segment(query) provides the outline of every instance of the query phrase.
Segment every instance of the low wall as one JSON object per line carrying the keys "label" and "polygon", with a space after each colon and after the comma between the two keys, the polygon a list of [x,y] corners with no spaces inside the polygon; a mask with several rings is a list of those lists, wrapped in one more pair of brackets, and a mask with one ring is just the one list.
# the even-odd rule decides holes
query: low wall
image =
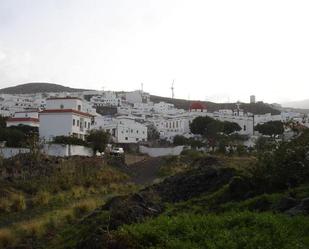
{"label": "low wall", "polygon": [[[50,144],[46,144],[43,149],[43,153],[44,153],[50,156],[64,157],[73,156],[92,156],[93,154],[92,149],[87,147],[74,145],[51,144]],[[6,147],[4,148],[0,148],[0,156],[7,159],[15,156],[19,154],[28,153],[30,152],[30,150],[26,148],[12,148]]]}
{"label": "low wall", "polygon": [[57,156],[62,157],[73,156],[77,155],[78,156],[92,156],[93,154],[92,149],[87,147],[75,145],[71,145],[55,144],[48,144],[44,146],[44,152],[49,155],[52,156]]}
{"label": "low wall", "polygon": [[152,148],[143,146],[139,146],[139,149],[140,153],[146,154],[152,157],[156,157],[174,155],[180,155],[184,148],[184,146],[180,146],[163,148]]}
{"label": "low wall", "polygon": [[5,148],[0,148],[0,155],[4,158],[6,159],[9,158],[13,157],[19,154],[29,153],[30,151],[29,149],[25,148],[17,148],[3,147]]}

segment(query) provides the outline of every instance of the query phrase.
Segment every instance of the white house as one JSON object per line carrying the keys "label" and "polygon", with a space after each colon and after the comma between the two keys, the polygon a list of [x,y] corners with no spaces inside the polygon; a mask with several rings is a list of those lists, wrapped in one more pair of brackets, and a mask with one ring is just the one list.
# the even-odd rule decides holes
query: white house
{"label": "white house", "polygon": [[39,130],[40,138],[47,140],[51,140],[57,136],[73,136],[81,139],[85,139],[85,136],[91,128],[92,120],[93,116],[86,112],[84,112],[83,106],[83,102],[80,98],[67,97],[65,98],[51,98],[46,100],[46,109],[39,113],[40,126]]}
{"label": "white house", "polygon": [[130,117],[124,117],[124,116],[116,118],[106,117],[96,117],[95,128],[98,129],[102,129],[110,133],[115,143],[130,143],[147,142],[147,127],[143,124],[136,122],[134,118]]}
{"label": "white house", "polygon": [[140,90],[135,90],[137,91],[127,92],[125,94],[125,99],[127,102],[132,104],[137,103],[146,103],[150,101],[150,95],[147,93]]}
{"label": "white house", "polygon": [[39,127],[39,124],[38,111],[23,111],[21,112],[15,112],[14,116],[9,118],[7,121],[7,127],[23,125],[34,127]]}
{"label": "white house", "polygon": [[99,95],[93,96],[90,100],[91,104],[96,107],[105,106],[117,106],[115,107],[121,106],[122,102],[121,98],[118,98],[115,92],[110,91],[106,91]]}
{"label": "white house", "polygon": [[154,124],[154,125],[157,130],[160,134],[160,138],[163,138],[172,141],[175,136],[178,135],[182,135],[189,134],[190,132],[190,128],[189,126],[191,118],[188,116],[183,116],[179,115],[181,116],[163,116],[155,118],[150,122]]}

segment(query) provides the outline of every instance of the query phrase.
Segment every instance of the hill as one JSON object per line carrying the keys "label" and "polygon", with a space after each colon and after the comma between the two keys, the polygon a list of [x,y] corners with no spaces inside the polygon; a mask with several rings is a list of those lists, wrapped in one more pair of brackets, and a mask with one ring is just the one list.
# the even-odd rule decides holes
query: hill
{"label": "hill", "polygon": [[307,100],[296,101],[290,102],[286,102],[282,104],[283,106],[288,107],[300,109],[309,109],[309,99],[305,99]]}
{"label": "hill", "polygon": [[0,93],[5,94],[30,94],[34,93],[53,92],[73,92],[84,91],[87,89],[77,89],[64,86],[58,84],[48,83],[25,83],[27,84],[23,84],[11,87],[0,89]]}
{"label": "hill", "polygon": [[[280,111],[268,104],[261,102],[259,102],[254,104],[243,103],[242,102],[240,107],[246,112],[249,112],[255,114],[260,114],[271,113],[272,115],[276,115],[280,114]],[[151,95],[150,100],[156,103],[163,101],[169,103],[174,104],[176,108],[178,108],[188,110],[190,106],[191,103],[196,101],[190,101],[182,99],[174,99],[170,98]],[[235,103],[217,103],[206,101],[202,101],[200,102],[207,106],[207,110],[211,112],[216,111],[220,109],[235,109],[236,107]]]}

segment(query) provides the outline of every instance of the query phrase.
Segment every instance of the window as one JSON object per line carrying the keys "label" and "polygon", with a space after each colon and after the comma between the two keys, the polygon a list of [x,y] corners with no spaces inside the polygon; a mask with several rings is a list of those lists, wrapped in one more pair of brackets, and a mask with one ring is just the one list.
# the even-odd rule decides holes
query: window
{"label": "window", "polygon": [[133,133],[133,129],[131,129],[131,133]]}
{"label": "window", "polygon": [[88,129],[90,129],[90,122],[88,122]]}
{"label": "window", "polygon": [[87,122],[85,120],[84,125],[85,129],[87,126]]}
{"label": "window", "polygon": [[125,137],[125,140],[128,140],[128,137]]}
{"label": "window", "polygon": [[243,130],[246,131],[246,127],[247,128],[245,124]]}
{"label": "window", "polygon": [[81,105],[78,105],[78,111],[81,111]]}
{"label": "window", "polygon": [[73,119],[73,126],[75,126],[75,119]]}
{"label": "window", "polygon": [[139,138],[136,138],[136,141],[139,141]]}
{"label": "window", "polygon": [[137,135],[139,132],[137,129],[136,131]]}
{"label": "window", "polygon": [[60,109],[64,109],[64,105],[62,103],[60,106]]}
{"label": "window", "polygon": [[81,125],[80,124],[80,121],[78,119],[77,121],[77,126]]}

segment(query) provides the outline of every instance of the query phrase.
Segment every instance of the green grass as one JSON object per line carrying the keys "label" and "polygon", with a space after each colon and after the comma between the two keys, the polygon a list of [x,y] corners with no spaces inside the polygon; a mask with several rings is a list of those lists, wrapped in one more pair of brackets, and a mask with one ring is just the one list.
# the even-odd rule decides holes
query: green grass
{"label": "green grass", "polygon": [[184,214],[171,217],[163,215],[155,219],[149,220],[144,223],[125,226],[113,234],[112,238],[117,240],[125,248],[131,248],[142,249],[146,248],[157,249],[179,249],[184,248],[196,249],[200,248],[211,249],[292,249],[304,249],[309,247],[309,217],[296,217],[292,218],[282,215],[277,215],[268,213],[236,212],[232,212],[219,215],[212,214],[206,215]]}

